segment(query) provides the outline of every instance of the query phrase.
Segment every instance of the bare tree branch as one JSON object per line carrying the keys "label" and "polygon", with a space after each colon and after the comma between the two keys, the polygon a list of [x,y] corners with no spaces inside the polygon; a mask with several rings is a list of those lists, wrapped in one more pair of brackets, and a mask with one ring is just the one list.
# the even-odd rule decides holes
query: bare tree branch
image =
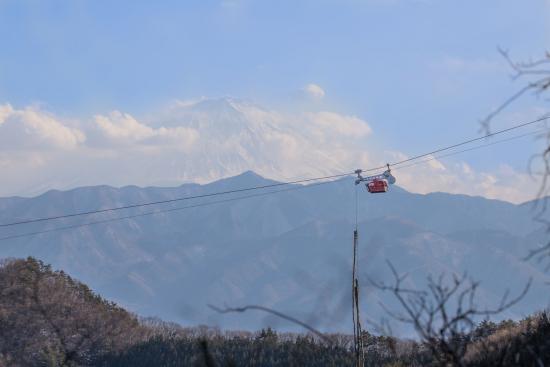
{"label": "bare tree branch", "polygon": [[[521,62],[515,61],[511,58],[508,51],[498,47],[498,50],[513,72],[512,76],[512,80],[529,78],[526,84],[485,117],[480,123],[482,131],[486,134],[490,134],[490,125],[495,116],[500,113],[524,94],[529,91],[533,91],[536,96],[539,96],[550,89],[550,52],[546,51],[543,57],[535,60],[529,60]],[[532,164],[538,157],[542,161],[543,171],[540,175],[541,179],[539,190],[537,194],[537,198],[542,199],[542,207],[538,208],[540,199],[535,202],[535,209],[539,212],[535,215],[535,219],[546,224],[550,227],[550,223],[541,217],[546,211],[547,201],[544,197],[547,189],[548,179],[550,176],[550,135],[546,134],[547,146],[542,153],[537,154],[531,157],[528,165],[530,174],[532,175]],[[539,263],[543,258],[550,256],[550,242],[546,246],[542,246],[529,252],[525,259],[526,260],[536,259]],[[545,270],[550,270],[550,262]]]}
{"label": "bare tree branch", "polygon": [[535,61],[519,62],[512,61],[508,51],[498,47],[498,51],[503,57],[513,71],[512,79],[516,80],[521,78],[534,76],[539,78],[530,81],[507,99],[489,114],[480,122],[481,126],[481,130],[487,134],[490,134],[490,124],[493,119],[497,115],[528,91],[532,91],[537,95],[539,95],[547,90],[550,86],[550,69],[536,69],[540,66],[543,66],[550,63],[550,54],[546,52],[545,57]]}
{"label": "bare tree branch", "polygon": [[418,335],[430,350],[434,357],[440,361],[442,365],[451,364],[457,366],[464,366],[463,360],[467,346],[467,341],[470,337],[476,323],[476,319],[480,317],[487,317],[498,314],[517,304],[530,289],[531,281],[530,279],[520,294],[512,299],[509,299],[509,291],[504,294],[496,308],[478,309],[475,304],[475,295],[480,283],[467,278],[466,274],[461,276],[453,275],[449,283],[443,273],[435,279],[429,275],[427,282],[427,292],[402,287],[402,283],[406,279],[406,275],[399,275],[393,265],[389,262],[387,263],[393,275],[393,283],[389,285],[371,281],[374,287],[380,290],[391,292],[404,312],[398,313],[381,304],[383,308],[391,318],[397,321],[413,325]]}
{"label": "bare tree branch", "polygon": [[220,308],[213,305],[208,305],[211,309],[217,312],[222,314],[231,313],[241,313],[245,312],[249,310],[257,310],[269,313],[274,315],[278,317],[296,324],[301,326],[308,330],[320,338],[328,343],[331,343],[331,340],[325,335],[316,329],[306,323],[299,320],[293,317],[272,309],[263,306],[257,305],[248,305],[240,307],[230,307]]}

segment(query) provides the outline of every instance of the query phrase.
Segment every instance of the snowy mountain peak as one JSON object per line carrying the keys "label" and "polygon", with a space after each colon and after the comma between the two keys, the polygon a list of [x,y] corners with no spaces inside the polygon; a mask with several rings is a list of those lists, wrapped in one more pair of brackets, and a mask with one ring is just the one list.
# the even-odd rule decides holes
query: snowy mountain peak
{"label": "snowy mountain peak", "polygon": [[[363,143],[362,139],[369,130],[367,123],[355,118],[349,118],[328,112],[288,114],[268,110],[250,102],[232,98],[220,98],[216,99],[204,99],[192,102],[178,102],[153,122],[157,129],[187,129],[193,132],[198,138],[185,147],[185,155],[178,156],[174,161],[174,167],[183,181],[206,182],[252,170],[266,177],[277,179],[308,175],[320,175],[342,171],[346,165],[355,166],[363,157],[361,152]],[[357,130],[358,134],[353,134],[349,131]],[[350,153],[357,148],[357,154]]]}
{"label": "snowy mountain peak", "polygon": [[269,114],[258,106],[246,101],[230,98],[221,98],[217,99],[204,99],[192,102],[180,102],[173,105],[159,120],[155,122],[156,126],[170,127],[172,128],[183,127],[195,129],[203,136],[209,136],[228,137],[237,135],[245,131],[250,131],[254,130],[260,134],[259,127],[269,124],[269,119],[259,118],[261,114],[265,116]]}
{"label": "snowy mountain peak", "polygon": [[[31,160],[27,159],[11,163],[10,179],[4,183],[4,193],[38,194],[53,188],[59,189],[104,184],[120,187],[126,185],[151,186],[176,186],[186,182],[206,183],[252,170],[268,178],[283,180],[332,174],[350,170],[371,163],[365,152],[370,129],[367,123],[359,118],[326,111],[300,112],[277,111],[259,106],[248,101],[232,98],[219,98],[177,102],[157,113],[143,118],[118,110],[95,115],[90,122],[80,126],[77,134],[67,126],[45,114],[39,130],[31,129],[37,117],[36,112],[18,111],[11,113],[26,119],[20,124],[17,119],[2,124],[12,126],[17,136],[33,135],[41,144],[53,134],[66,143],[59,147],[57,139],[51,142],[52,146]],[[30,171],[34,180],[26,179]]]}

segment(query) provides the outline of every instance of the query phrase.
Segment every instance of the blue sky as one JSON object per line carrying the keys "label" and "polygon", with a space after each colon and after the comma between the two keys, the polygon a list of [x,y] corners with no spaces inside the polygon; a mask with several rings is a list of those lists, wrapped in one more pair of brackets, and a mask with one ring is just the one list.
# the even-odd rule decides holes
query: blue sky
{"label": "blue sky", "polygon": [[[374,132],[372,144],[378,147],[413,154],[478,134],[478,121],[522,85],[509,79],[510,72],[497,50],[497,45],[509,50],[513,56],[521,60],[543,56],[550,42],[550,2],[541,0],[521,1],[373,0],[311,1],[266,1],[238,0],[204,1],[48,1],[0,0],[0,103],[9,103],[16,109],[35,104],[63,119],[81,119],[119,109],[135,116],[149,116],[175,100],[230,96],[252,101],[266,107],[285,111],[328,110],[358,117],[368,122]],[[492,149],[468,161],[476,169],[488,169],[503,162],[524,171],[529,156],[541,146],[528,139]],[[495,129],[535,117],[547,108],[548,101],[527,96],[495,119]],[[311,83],[319,85],[326,94],[320,102],[304,98],[303,87]]]}

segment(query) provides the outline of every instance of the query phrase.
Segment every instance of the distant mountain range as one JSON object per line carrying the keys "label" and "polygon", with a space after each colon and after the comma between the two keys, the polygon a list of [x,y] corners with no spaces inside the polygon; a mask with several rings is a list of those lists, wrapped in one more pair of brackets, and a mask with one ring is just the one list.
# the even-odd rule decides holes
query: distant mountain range
{"label": "distant mountain range", "polygon": [[[102,295],[143,316],[157,316],[187,325],[208,324],[226,328],[255,329],[268,325],[288,329],[295,327],[260,312],[221,316],[211,311],[206,304],[238,306],[248,304],[258,304],[274,308],[306,321],[323,330],[350,331],[350,297],[352,240],[355,217],[355,187],[350,177],[324,185],[205,206],[24,237],[0,242],[0,257],[18,257],[35,256],[85,282]],[[523,301],[501,317],[519,317],[548,306],[550,273],[545,272],[543,264],[522,260],[529,250],[547,242],[548,236],[544,225],[534,220],[533,202],[520,205],[477,197],[439,193],[423,195],[410,193],[398,187],[383,195],[369,195],[363,187],[358,187],[360,248],[359,265],[365,318],[377,320],[384,315],[378,301],[394,306],[391,298],[370,287],[367,279],[389,280],[388,259],[401,271],[409,273],[409,286],[421,287],[428,274],[467,272],[474,279],[481,281],[478,301],[481,306],[495,304],[506,290],[517,293],[529,278],[533,278],[533,286]],[[0,199],[0,223],[181,197],[273,183],[251,172],[204,185],[190,184],[169,188],[128,186],[120,188],[105,186],[82,187],[68,191],[51,191],[34,198],[13,197]],[[246,195],[246,193],[167,204],[19,226],[0,228],[0,237],[68,226],[159,209],[168,209]]]}

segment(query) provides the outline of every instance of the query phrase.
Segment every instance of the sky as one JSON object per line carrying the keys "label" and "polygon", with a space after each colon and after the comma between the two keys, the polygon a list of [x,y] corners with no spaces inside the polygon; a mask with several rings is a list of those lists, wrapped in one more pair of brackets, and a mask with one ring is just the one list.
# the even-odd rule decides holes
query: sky
{"label": "sky", "polygon": [[[511,70],[496,48],[506,49],[515,60],[539,59],[550,47],[550,2],[546,0],[516,1],[384,0],[296,1],[225,0],[209,1],[50,1],[0,0],[0,173],[0,195],[35,195],[50,189],[62,189],[91,184],[176,184],[181,181],[207,182],[248,168],[278,179],[391,161],[481,135],[479,121],[522,86],[522,80],[511,80]],[[402,171],[400,184],[413,192],[448,191],[521,202],[533,198],[538,184],[527,173],[529,158],[544,148],[544,141],[528,137]],[[219,141],[216,128],[202,129],[189,122],[199,115],[186,111],[199,101],[221,99],[236,100],[259,107],[246,110],[247,122],[269,121],[285,134],[262,136],[272,143],[269,164],[246,156],[261,153],[261,147],[244,147],[245,139],[236,137],[231,150],[250,149],[238,156],[239,162],[226,169],[186,172],[190,159],[200,160],[206,146]],[[533,119],[548,112],[549,102],[541,96],[526,95],[496,117],[491,127],[496,130]],[[290,141],[301,146],[292,157],[285,149]],[[143,165],[155,167],[154,171],[135,173]],[[217,112],[207,111],[208,120],[216,119]],[[324,165],[327,155],[339,162]],[[274,134],[258,128],[257,134]]]}

